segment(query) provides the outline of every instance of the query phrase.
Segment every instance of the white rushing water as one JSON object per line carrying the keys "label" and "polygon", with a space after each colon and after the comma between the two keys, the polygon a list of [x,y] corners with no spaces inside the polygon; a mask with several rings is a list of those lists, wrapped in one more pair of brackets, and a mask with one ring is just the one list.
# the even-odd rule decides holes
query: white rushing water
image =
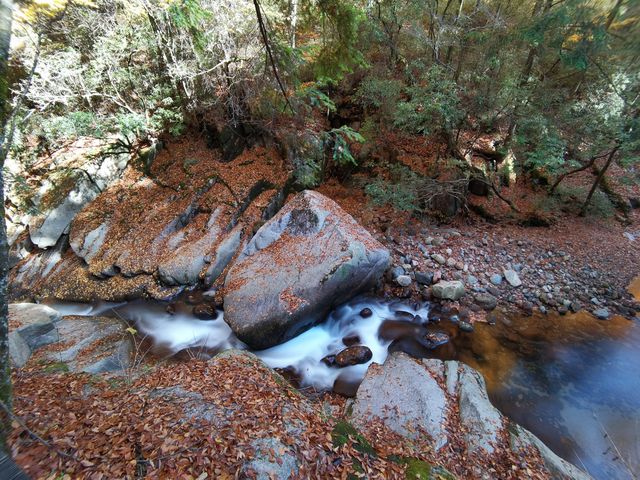
{"label": "white rushing water", "polygon": [[[417,315],[426,321],[428,314],[428,304],[412,305],[400,302],[386,302],[377,299],[359,298],[339,307],[329,314],[325,321],[283,344],[268,349],[252,352],[273,368],[290,368],[300,377],[301,387],[313,387],[319,390],[330,390],[338,377],[346,383],[356,383],[362,380],[371,362],[384,363],[391,340],[382,339],[378,334],[380,327],[385,320],[396,318],[399,311]],[[237,338],[224,320],[224,312],[219,311],[216,320],[201,320],[195,317],[188,305],[179,304],[175,312],[169,313],[162,302],[136,301],[121,304],[103,302],[95,305],[67,303],[57,303],[49,305],[63,315],[94,316],[114,313],[119,317],[133,324],[141,336],[150,338],[156,346],[176,353],[186,349],[195,349],[220,351],[232,348],[247,349],[246,345]],[[359,338],[357,344],[367,346],[372,352],[372,359],[366,363],[341,368],[331,367],[322,362],[323,357],[338,353],[347,347],[341,339],[355,336]],[[371,309],[371,315],[365,318],[360,313],[365,308]]]}

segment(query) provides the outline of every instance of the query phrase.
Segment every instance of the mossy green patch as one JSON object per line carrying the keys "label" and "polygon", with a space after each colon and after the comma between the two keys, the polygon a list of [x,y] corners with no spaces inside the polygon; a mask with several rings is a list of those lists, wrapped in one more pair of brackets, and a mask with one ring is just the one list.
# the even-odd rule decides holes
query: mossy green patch
{"label": "mossy green patch", "polygon": [[333,443],[334,447],[340,447],[346,445],[349,441],[353,442],[353,446],[357,451],[376,457],[377,455],[374,449],[364,436],[351,424],[347,421],[341,420],[336,423],[332,432]]}
{"label": "mossy green patch", "polygon": [[70,371],[69,367],[66,363],[62,362],[55,362],[53,363],[48,364],[42,369],[46,373],[58,373],[63,372],[65,373]]}
{"label": "mossy green patch", "polygon": [[405,475],[406,480],[456,480],[456,477],[444,468],[439,466],[434,466],[427,462],[413,457],[402,457],[394,455],[388,457],[388,460],[406,466]]}

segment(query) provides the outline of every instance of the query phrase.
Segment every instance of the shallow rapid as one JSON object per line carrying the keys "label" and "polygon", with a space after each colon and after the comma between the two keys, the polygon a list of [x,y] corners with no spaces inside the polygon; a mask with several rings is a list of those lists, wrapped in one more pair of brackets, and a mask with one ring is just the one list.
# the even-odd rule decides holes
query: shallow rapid
{"label": "shallow rapid", "polygon": [[[357,385],[363,378],[371,362],[383,363],[387,356],[389,344],[407,332],[412,322],[427,323],[429,305],[425,303],[416,305],[398,302],[387,302],[370,298],[359,298],[337,308],[329,314],[325,321],[287,342],[268,349],[253,352],[271,368],[285,369],[294,375],[302,388],[311,387],[319,391],[332,389],[337,379],[343,384]],[[68,303],[56,303],[51,305],[63,315],[91,316],[114,315],[134,325],[141,340],[151,339],[153,351],[173,355],[188,350],[191,355],[207,358],[218,352],[232,348],[247,349],[246,345],[237,339],[224,320],[224,311],[218,310],[216,319],[202,320],[194,315],[190,306],[180,302],[168,312],[166,303],[139,300],[128,303],[118,304],[101,303],[93,305]],[[371,359],[363,363],[337,368],[322,361],[325,357],[337,354],[348,347],[342,339],[355,339],[355,343],[368,347],[372,351]],[[380,328],[387,319],[400,323],[405,327],[403,331],[389,335],[380,334]],[[371,310],[363,316],[361,312],[366,309]],[[400,316],[405,320],[396,320]]]}

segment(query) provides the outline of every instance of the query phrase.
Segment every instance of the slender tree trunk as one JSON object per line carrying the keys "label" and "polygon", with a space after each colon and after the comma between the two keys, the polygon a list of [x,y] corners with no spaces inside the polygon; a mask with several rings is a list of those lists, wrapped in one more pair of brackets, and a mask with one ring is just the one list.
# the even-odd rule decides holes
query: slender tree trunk
{"label": "slender tree trunk", "polygon": [[291,28],[290,43],[292,48],[296,48],[296,32],[298,17],[298,0],[291,0]]}
{"label": "slender tree trunk", "polygon": [[465,46],[464,36],[463,36],[460,41],[459,47],[460,51],[459,53],[458,60],[456,68],[454,75],[454,81],[457,83],[461,74],[466,51]]}
{"label": "slender tree trunk", "polygon": [[269,41],[268,34],[264,20],[263,21],[261,6],[258,0],[253,0],[257,20],[262,39],[266,50],[268,59],[271,65],[274,76],[280,88],[282,94],[285,100],[286,104],[293,113],[294,111],[285,88],[280,78]]}
{"label": "slender tree trunk", "polygon": [[[8,329],[7,280],[9,266],[8,251],[8,245],[5,220],[3,168],[5,163],[0,160],[0,400],[10,408],[12,401],[11,374],[9,358]],[[12,15],[12,0],[0,0],[0,150],[4,148],[5,134],[5,129],[7,125],[8,99],[8,59],[11,35]],[[11,422],[6,412],[0,412],[0,451],[4,451],[6,447],[6,441]]]}
{"label": "slender tree trunk", "polygon": [[608,31],[616,17],[621,6],[624,0],[617,0],[616,4],[614,6],[609,14],[605,27],[605,30]]}
{"label": "slender tree trunk", "polygon": [[[457,26],[459,20],[462,13],[463,8],[464,4],[464,0],[460,0],[457,14],[453,22],[453,27]],[[446,54],[444,62],[446,65],[450,64],[454,46],[449,44]],[[445,9],[445,13],[449,6],[448,3]],[[444,12],[443,14],[443,20],[444,18]]]}
{"label": "slender tree trunk", "polygon": [[607,161],[604,166],[600,171],[595,180],[581,209],[580,214],[582,216],[584,216],[588,207],[592,197],[605,174],[608,169],[612,163],[615,155],[619,148],[620,147],[615,147],[610,153],[608,157]]}

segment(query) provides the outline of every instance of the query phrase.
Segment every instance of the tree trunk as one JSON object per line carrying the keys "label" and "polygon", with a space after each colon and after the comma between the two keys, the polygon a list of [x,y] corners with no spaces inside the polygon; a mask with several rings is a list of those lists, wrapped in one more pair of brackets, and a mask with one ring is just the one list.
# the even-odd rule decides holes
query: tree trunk
{"label": "tree trunk", "polygon": [[[9,263],[8,254],[8,245],[5,220],[3,168],[5,163],[0,161],[0,310],[0,400],[10,408],[12,395],[8,337],[8,315],[7,292],[7,280]],[[0,150],[4,148],[5,134],[5,129],[7,125],[8,97],[8,59],[11,35],[12,17],[12,0],[0,0],[0,123]],[[0,415],[0,451],[4,451],[6,447],[6,441],[11,423],[7,414],[3,412]]]}
{"label": "tree trunk", "polygon": [[549,190],[549,195],[553,194],[556,189],[563,180],[567,177],[575,174],[585,170],[589,168],[595,164],[596,160],[604,157],[609,155],[609,153],[606,153],[598,155],[593,156],[585,163],[584,163],[579,167],[573,170],[568,171],[560,175]]}
{"label": "tree trunk", "polygon": [[290,43],[292,48],[296,48],[296,32],[298,17],[298,0],[291,0],[291,28]]}
{"label": "tree trunk", "polygon": [[594,183],[591,188],[585,201],[581,209],[580,214],[582,216],[584,216],[594,193],[612,162],[616,152],[618,151],[619,147],[615,147],[610,153],[608,157],[607,161],[604,166],[600,171]]}
{"label": "tree trunk", "polygon": [[454,81],[457,83],[461,74],[463,65],[464,58],[466,53],[465,46],[464,36],[463,36],[460,41],[459,49],[460,49],[458,60],[456,68],[454,75]]}
{"label": "tree trunk", "polygon": [[614,6],[609,14],[605,27],[605,30],[608,31],[616,17],[621,6],[624,0],[617,0],[616,4]]}

